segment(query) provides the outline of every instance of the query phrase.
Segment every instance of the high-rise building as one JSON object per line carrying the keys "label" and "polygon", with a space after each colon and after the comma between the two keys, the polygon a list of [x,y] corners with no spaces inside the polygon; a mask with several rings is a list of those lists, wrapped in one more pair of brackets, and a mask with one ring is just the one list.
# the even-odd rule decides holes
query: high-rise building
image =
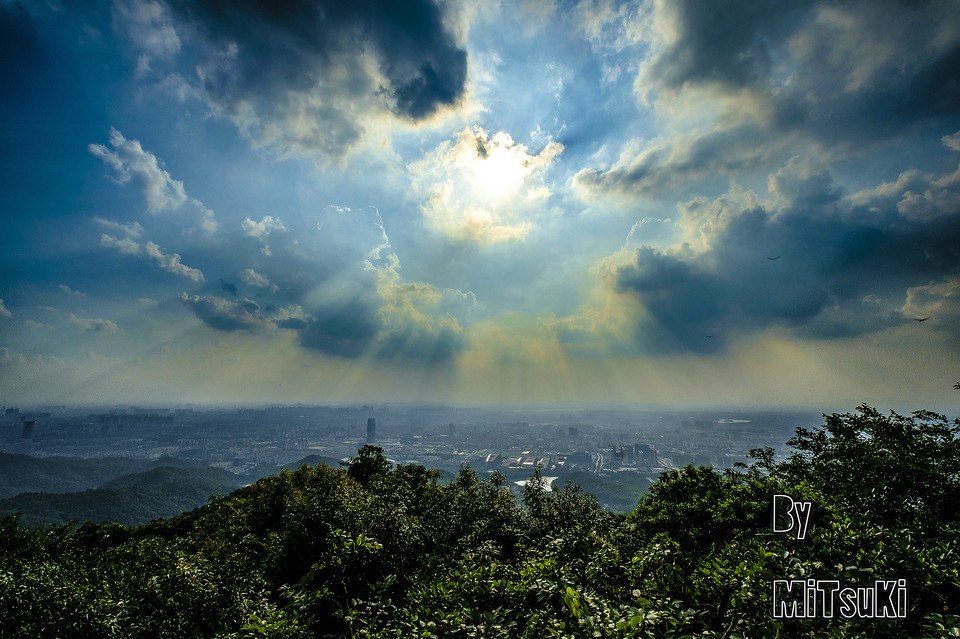
{"label": "high-rise building", "polygon": [[659,463],[657,456],[656,451],[652,446],[644,444],[635,444],[634,449],[637,461],[638,464],[649,467],[657,466]]}
{"label": "high-rise building", "polygon": [[35,420],[25,420],[23,423],[23,438],[28,439],[32,437],[35,425]]}
{"label": "high-rise building", "polygon": [[376,418],[368,418],[367,425],[367,438],[366,440],[367,444],[371,444],[375,443],[376,439]]}

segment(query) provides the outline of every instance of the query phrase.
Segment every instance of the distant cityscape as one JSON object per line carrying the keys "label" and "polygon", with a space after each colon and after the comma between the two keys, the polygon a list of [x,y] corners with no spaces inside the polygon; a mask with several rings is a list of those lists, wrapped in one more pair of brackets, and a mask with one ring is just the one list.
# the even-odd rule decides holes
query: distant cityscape
{"label": "distant cityscape", "polygon": [[810,428],[823,422],[820,413],[717,409],[692,411],[613,408],[581,409],[499,409],[432,406],[312,406],[296,405],[253,408],[168,408],[114,407],[95,410],[56,406],[27,410],[4,406],[0,415],[0,451],[42,457],[121,457],[152,460],[170,458],[195,461],[240,475],[252,473],[257,467],[294,464],[312,455],[341,461],[355,455],[365,443],[381,447],[388,458],[398,463],[414,463],[455,473],[466,463],[479,473],[499,471],[514,483],[528,479],[537,467],[547,479],[579,471],[608,477],[631,472],[654,479],[663,470],[692,464],[728,468],[747,460],[749,449],[771,445],[779,456],[786,453],[785,443],[799,426]]}

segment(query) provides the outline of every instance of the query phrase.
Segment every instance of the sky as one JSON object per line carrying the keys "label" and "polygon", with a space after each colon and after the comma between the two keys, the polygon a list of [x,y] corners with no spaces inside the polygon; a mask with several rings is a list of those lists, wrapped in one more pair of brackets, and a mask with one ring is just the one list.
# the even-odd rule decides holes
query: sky
{"label": "sky", "polygon": [[162,404],[415,402],[476,405],[584,402],[698,406],[773,406],[852,410],[859,404],[956,412],[960,374],[960,2],[765,0],[536,1],[330,0],[0,0],[0,403]]}

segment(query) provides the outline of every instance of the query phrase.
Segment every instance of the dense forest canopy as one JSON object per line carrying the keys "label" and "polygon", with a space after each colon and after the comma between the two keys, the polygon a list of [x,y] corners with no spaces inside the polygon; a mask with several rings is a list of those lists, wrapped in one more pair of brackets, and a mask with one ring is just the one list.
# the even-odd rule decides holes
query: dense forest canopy
{"label": "dense forest canopy", "polygon": [[[452,482],[442,483],[438,472],[416,465],[392,466],[377,447],[365,446],[342,469],[320,464],[270,476],[186,514],[136,527],[91,523],[30,530],[11,517],[0,518],[0,635],[7,637],[679,637],[960,637],[960,439],[960,421],[924,411],[901,417],[862,406],[854,413],[829,415],[817,430],[797,429],[788,458],[776,460],[770,448],[752,451],[753,464],[726,471],[690,466],[665,472],[628,515],[604,511],[593,497],[570,483],[551,492],[540,490],[538,473],[515,499],[497,472],[485,479],[466,466]],[[810,504],[773,518],[774,495],[790,496],[782,504]],[[812,511],[805,540],[785,529]],[[870,607],[856,597],[873,596]]]}

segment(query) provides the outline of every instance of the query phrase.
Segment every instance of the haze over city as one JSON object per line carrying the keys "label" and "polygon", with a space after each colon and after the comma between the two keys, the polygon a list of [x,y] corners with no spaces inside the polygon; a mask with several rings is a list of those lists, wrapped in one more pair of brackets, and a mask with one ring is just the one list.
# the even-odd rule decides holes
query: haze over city
{"label": "haze over city", "polygon": [[148,0],[18,2],[0,1],[0,194],[0,403],[7,406],[97,404],[150,406],[284,404],[330,405],[395,402],[474,406],[583,404],[800,407],[814,411],[851,410],[863,401],[879,408],[956,410],[960,369],[960,3],[737,1],[715,6],[692,0],[636,2],[203,2]]}

